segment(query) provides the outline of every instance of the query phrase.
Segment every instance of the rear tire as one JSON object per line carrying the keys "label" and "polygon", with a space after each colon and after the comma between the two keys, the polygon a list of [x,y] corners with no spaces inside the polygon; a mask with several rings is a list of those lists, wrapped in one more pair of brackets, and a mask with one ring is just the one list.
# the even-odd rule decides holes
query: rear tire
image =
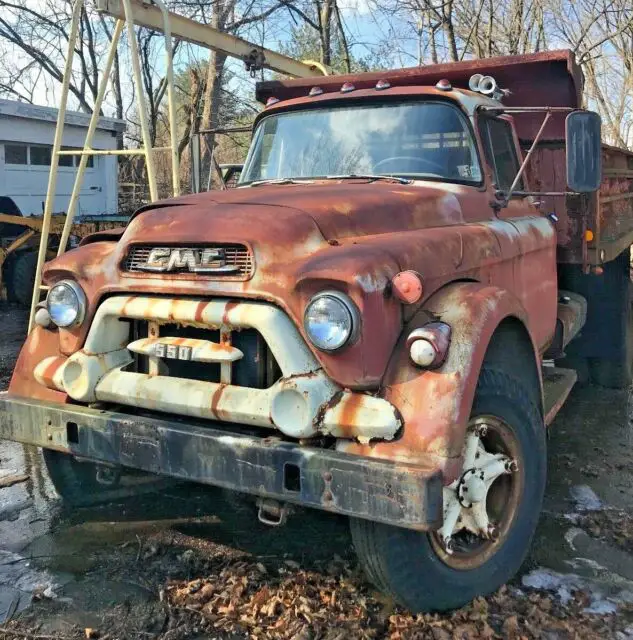
{"label": "rear tire", "polygon": [[37,253],[29,250],[19,251],[10,261],[6,278],[7,293],[10,300],[17,302],[23,306],[29,307],[31,303],[33,292],[37,262]]}
{"label": "rear tire", "polygon": [[621,313],[623,317],[622,321],[625,326],[623,330],[623,343],[621,351],[616,359],[598,358],[589,358],[589,369],[592,382],[600,386],[613,389],[623,389],[628,388],[633,380],[633,283],[629,281],[626,296]]}
{"label": "rear tire", "polygon": [[[587,301],[587,319],[580,332],[564,350],[573,369],[576,362],[587,374],[588,381],[604,387],[618,389],[627,388],[633,380],[633,289],[631,279],[631,249],[627,248],[613,260],[602,265],[602,274],[584,273],[581,265],[559,264],[559,288],[584,296]],[[563,361],[562,366],[568,366]]]}
{"label": "rear tire", "polygon": [[517,381],[501,371],[484,368],[478,383],[471,421],[479,416],[497,419],[507,427],[514,440],[515,458],[520,469],[510,481],[519,483],[511,492],[514,509],[497,540],[480,543],[476,551],[449,555],[440,549],[436,532],[423,533],[359,519],[351,519],[350,523],[353,541],[361,564],[370,580],[381,590],[414,612],[443,611],[461,607],[475,597],[492,593],[510,579],[519,569],[528,551],[540,514],[546,479],[546,433],[541,414],[529,391]]}

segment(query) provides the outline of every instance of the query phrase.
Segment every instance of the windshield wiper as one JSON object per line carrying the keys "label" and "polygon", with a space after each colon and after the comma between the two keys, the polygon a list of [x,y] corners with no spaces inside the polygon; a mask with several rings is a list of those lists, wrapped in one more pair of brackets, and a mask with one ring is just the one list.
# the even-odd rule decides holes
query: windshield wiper
{"label": "windshield wiper", "polygon": [[251,187],[263,185],[273,185],[296,184],[310,184],[314,182],[313,180],[305,180],[301,179],[299,180],[291,178],[280,178],[276,179],[270,179],[254,181],[242,186],[247,186]]}
{"label": "windshield wiper", "polygon": [[338,175],[326,176],[326,179],[336,179],[340,180],[351,179],[366,179],[372,181],[384,180],[396,182],[400,184],[411,184],[413,181],[409,179],[403,178],[397,176],[369,174],[346,174],[342,175]]}

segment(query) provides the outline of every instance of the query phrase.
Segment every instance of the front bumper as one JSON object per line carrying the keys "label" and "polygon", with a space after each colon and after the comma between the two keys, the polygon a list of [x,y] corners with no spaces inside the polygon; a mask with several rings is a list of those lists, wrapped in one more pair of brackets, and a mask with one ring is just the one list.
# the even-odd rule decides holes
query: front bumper
{"label": "front bumper", "polygon": [[225,488],[350,516],[417,530],[430,530],[440,525],[442,517],[442,474],[435,469],[346,454],[327,449],[304,447],[273,437],[264,438],[232,432],[225,425],[209,427],[183,421],[131,415],[79,406],[48,403],[0,393],[0,438],[58,450],[97,462],[104,462]]}

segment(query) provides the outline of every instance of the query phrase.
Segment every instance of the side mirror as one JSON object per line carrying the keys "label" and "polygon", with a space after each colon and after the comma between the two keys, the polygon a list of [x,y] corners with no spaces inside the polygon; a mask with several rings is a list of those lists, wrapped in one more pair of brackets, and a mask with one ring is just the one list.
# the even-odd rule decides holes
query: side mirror
{"label": "side mirror", "polygon": [[590,193],[598,190],[600,186],[602,177],[601,128],[601,118],[596,112],[578,110],[570,113],[566,119],[566,147],[567,183],[570,190],[577,193]]}

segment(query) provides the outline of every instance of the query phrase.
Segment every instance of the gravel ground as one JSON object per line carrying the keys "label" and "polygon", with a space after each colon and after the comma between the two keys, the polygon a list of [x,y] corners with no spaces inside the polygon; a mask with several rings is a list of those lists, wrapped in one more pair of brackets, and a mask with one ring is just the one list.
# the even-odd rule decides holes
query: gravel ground
{"label": "gravel ground", "polygon": [[[628,393],[577,388],[553,427],[550,443],[550,476],[544,512],[529,559],[516,579],[488,598],[481,598],[449,615],[413,616],[376,592],[365,579],[356,562],[345,519],[297,509],[283,529],[266,528],[256,520],[254,507],[249,501],[226,492],[189,485],[172,486],[153,494],[94,508],[66,511],[61,507],[40,464],[39,453],[12,443],[0,442],[0,476],[25,472],[29,480],[0,490],[0,622],[0,638],[152,638],[170,640],[181,638],[285,638],[299,640],[363,638],[413,639],[512,638],[611,638],[633,640],[633,451]],[[0,388],[6,386],[24,332],[25,312],[7,305],[0,307]]]}

